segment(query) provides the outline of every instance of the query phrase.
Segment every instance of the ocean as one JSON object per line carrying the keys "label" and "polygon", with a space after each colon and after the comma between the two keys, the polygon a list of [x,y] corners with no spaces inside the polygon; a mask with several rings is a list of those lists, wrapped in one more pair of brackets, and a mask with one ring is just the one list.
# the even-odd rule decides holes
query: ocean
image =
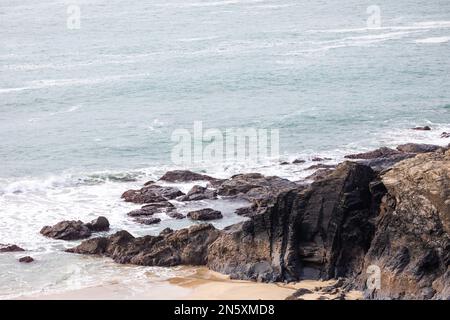
{"label": "ocean", "polygon": [[[121,201],[120,194],[131,188],[139,188],[145,181],[158,179],[166,170],[181,168],[170,157],[175,144],[171,134],[178,129],[192,130],[195,121],[201,121],[205,129],[250,128],[279,130],[279,159],[268,158],[257,161],[207,162],[183,167],[225,178],[240,172],[259,172],[297,180],[311,173],[304,170],[315,156],[329,158],[328,163],[339,163],[345,154],[408,142],[448,144],[450,139],[440,138],[441,132],[450,130],[450,1],[386,0],[371,1],[179,0],[159,0],[131,2],[112,0],[41,0],[1,0],[0,9],[0,243],[14,243],[28,249],[37,262],[29,265],[19,264],[15,258],[21,254],[0,254],[0,298],[12,298],[37,293],[70,290],[117,280],[145,277],[149,272],[159,279],[181,272],[174,269],[119,266],[106,259],[65,254],[62,250],[78,243],[47,239],[39,234],[41,227],[67,219],[89,220],[104,214],[112,224],[112,232],[126,228],[135,235],[155,234],[165,227],[180,228],[190,224],[165,218],[159,226],[136,225],[125,214],[138,206]],[[181,210],[212,205],[223,211],[225,218],[214,224],[220,228],[242,220],[232,212],[243,204],[221,200],[214,203],[178,204]],[[306,164],[281,166],[279,161],[291,161],[298,158],[305,159]],[[431,131],[413,131],[412,126],[431,126]],[[181,184],[180,188],[186,192],[192,185]]]}

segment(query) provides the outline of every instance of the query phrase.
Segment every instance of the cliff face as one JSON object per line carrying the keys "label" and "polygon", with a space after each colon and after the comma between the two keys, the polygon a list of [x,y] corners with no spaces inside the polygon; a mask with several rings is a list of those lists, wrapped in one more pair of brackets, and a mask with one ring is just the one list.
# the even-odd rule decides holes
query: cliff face
{"label": "cliff face", "polygon": [[[211,269],[228,274],[235,278],[268,281],[293,280],[301,278],[328,278],[347,277],[360,289],[364,290],[368,299],[450,299],[450,150],[441,150],[430,153],[425,153],[400,162],[381,175],[381,179],[367,166],[354,163],[343,163],[332,173],[302,190],[293,190],[280,194],[265,212],[240,225],[234,226],[224,232],[209,246],[208,265]],[[374,267],[380,270],[380,288],[370,290],[366,284],[369,269]]]}
{"label": "cliff face", "polygon": [[312,183],[307,189],[294,189],[280,194],[264,213],[256,215],[249,221],[232,227],[225,231],[209,248],[208,265],[211,269],[228,274],[235,278],[246,279],[257,279],[265,281],[294,280],[302,278],[329,278],[352,275],[361,265],[364,255],[368,249],[374,232],[374,220],[381,197],[384,193],[383,186],[375,181],[375,174],[369,167],[347,161],[325,178]]}
{"label": "cliff face", "polygon": [[[372,298],[396,298],[409,299],[413,298],[424,299],[437,298],[450,299],[450,272],[449,268],[450,254],[450,150],[445,151],[441,150],[433,153],[426,153],[404,161],[398,164],[382,176],[382,180],[388,191],[381,204],[379,217],[376,228],[376,233],[364,262],[364,269],[370,265],[375,265],[381,268],[381,286],[379,290],[366,290],[366,296]],[[365,275],[361,275],[361,282],[364,283]]]}

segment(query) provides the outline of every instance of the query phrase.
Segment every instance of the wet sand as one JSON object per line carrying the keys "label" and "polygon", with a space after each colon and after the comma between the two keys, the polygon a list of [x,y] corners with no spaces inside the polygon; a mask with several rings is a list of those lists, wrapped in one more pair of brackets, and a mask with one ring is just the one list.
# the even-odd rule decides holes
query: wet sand
{"label": "wet sand", "polygon": [[[77,300],[81,299],[94,300],[134,299],[139,300],[175,300],[180,299],[197,300],[201,299],[214,300],[229,300],[233,299],[240,300],[283,300],[300,288],[305,288],[314,291],[315,288],[330,285],[335,281],[319,281],[307,280],[294,283],[258,283],[249,281],[231,280],[225,275],[211,271],[206,268],[192,268],[187,267],[185,271],[189,271],[189,274],[164,280],[160,280],[149,278],[149,282],[124,283],[116,282],[58,293],[44,293],[21,297],[21,299],[64,300]],[[314,293],[301,296],[306,300],[317,300],[321,294]],[[360,292],[351,292],[346,296],[350,299],[360,299]],[[332,294],[326,297],[333,299]]]}

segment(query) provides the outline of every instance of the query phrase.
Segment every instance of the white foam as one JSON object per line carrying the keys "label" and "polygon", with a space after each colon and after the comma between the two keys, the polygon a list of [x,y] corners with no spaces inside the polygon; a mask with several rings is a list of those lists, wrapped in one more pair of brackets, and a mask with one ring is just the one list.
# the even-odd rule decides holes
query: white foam
{"label": "white foam", "polygon": [[428,38],[420,39],[415,40],[415,43],[428,44],[434,44],[445,43],[450,41],[450,36],[445,36],[443,37],[432,37]]}

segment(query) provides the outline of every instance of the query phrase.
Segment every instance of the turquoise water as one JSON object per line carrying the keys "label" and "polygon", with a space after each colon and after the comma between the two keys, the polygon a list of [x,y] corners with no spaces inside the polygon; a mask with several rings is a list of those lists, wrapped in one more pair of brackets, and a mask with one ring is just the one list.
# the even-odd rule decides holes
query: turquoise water
{"label": "turquoise water", "polygon": [[[450,1],[377,1],[381,11],[381,29],[366,30],[368,1],[248,1],[155,0],[130,4],[122,1],[74,1],[81,8],[81,30],[69,30],[66,26],[68,1],[3,1],[0,5],[0,73],[0,97],[1,177],[17,177],[59,173],[68,169],[82,170],[133,169],[169,162],[172,145],[170,134],[176,128],[192,128],[193,120],[203,121],[205,127],[224,129],[232,126],[280,129],[280,151],[285,154],[301,153],[305,150],[326,151],[367,147],[389,141],[393,131],[430,123],[446,126],[450,121],[450,41]],[[438,38],[436,43],[419,42],[431,38]]]}
{"label": "turquoise water", "polygon": [[[231,127],[279,129],[281,160],[326,156],[337,162],[347,153],[412,141],[448,144],[450,139],[440,139],[441,131],[450,131],[450,1],[376,1],[381,11],[381,26],[368,30],[366,9],[373,1],[215,0],[161,0],[128,2],[115,0],[63,1],[2,0],[0,4],[0,211],[0,243],[11,242],[26,247],[41,263],[34,266],[17,266],[14,255],[0,255],[0,279],[0,298],[55,289],[66,290],[87,283],[95,285],[124,274],[111,263],[66,255],[60,251],[71,244],[48,240],[39,235],[40,227],[66,219],[90,219],[100,214],[108,216],[115,230],[124,228],[136,234],[153,234],[167,226],[184,227],[167,218],[158,226],[139,226],[127,219],[126,212],[137,207],[120,201],[120,194],[127,189],[140,187],[146,180],[158,178],[163,171],[176,167],[169,158],[174,144],[170,139],[173,131],[180,128],[192,129],[194,121],[203,121],[203,127],[224,130]],[[211,174],[224,177],[243,171],[256,171],[296,179],[307,175],[302,166],[277,166],[279,160],[261,163],[206,164],[202,169]],[[68,4],[78,4],[81,10],[81,28],[73,31],[66,26]],[[219,203],[226,216],[218,228],[237,221],[231,205]],[[427,132],[409,130],[418,125],[429,125],[434,129]],[[96,277],[91,271],[103,267],[103,276]],[[36,278],[36,269],[44,272]]]}

